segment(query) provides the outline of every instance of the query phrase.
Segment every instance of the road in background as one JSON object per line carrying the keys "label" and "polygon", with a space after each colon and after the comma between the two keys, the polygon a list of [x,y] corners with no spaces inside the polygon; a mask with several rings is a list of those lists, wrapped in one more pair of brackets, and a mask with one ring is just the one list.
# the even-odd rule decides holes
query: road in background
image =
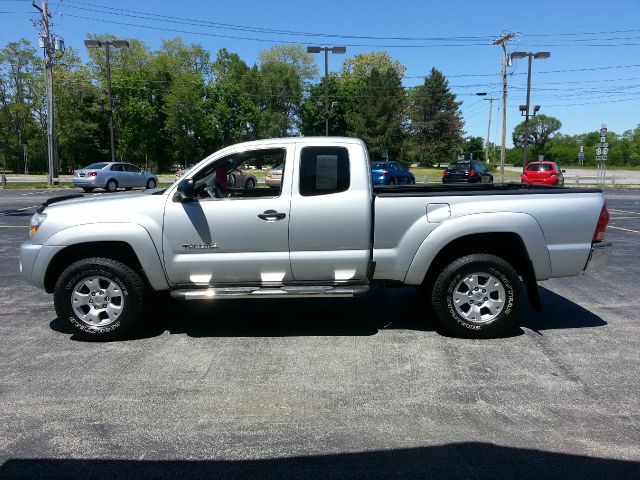
{"label": "road in background", "polygon": [[178,303],[161,296],[151,297],[147,325],[135,339],[110,343],[81,342],[64,330],[55,315],[51,296],[22,282],[17,270],[19,244],[28,237],[28,220],[36,205],[49,196],[69,193],[45,191],[0,191],[0,478],[398,478],[593,478],[640,479],[640,326],[633,301],[640,279],[640,189],[607,189],[612,227],[606,236],[615,244],[608,268],[597,274],[541,282],[543,314],[524,308],[520,325],[503,338],[477,341],[452,338],[441,332],[432,319],[426,299],[413,288],[375,289],[362,300],[227,300],[214,303]]}

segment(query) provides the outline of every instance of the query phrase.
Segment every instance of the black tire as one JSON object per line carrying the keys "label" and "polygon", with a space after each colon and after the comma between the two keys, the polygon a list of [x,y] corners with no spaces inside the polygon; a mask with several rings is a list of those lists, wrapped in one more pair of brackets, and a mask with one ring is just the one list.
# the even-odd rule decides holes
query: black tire
{"label": "black tire", "polygon": [[117,191],[118,187],[118,183],[115,179],[112,179],[108,180],[105,186],[105,190],[110,193],[114,193]]}
{"label": "black tire", "polygon": [[[107,258],[95,257],[80,260],[67,267],[58,278],[54,290],[54,304],[59,320],[71,329],[79,338],[100,341],[108,341],[123,338],[131,332],[140,319],[144,304],[146,286],[140,275],[121,262]],[[94,324],[87,319],[83,320],[78,311],[88,315],[92,313],[98,317],[99,324]],[[93,308],[101,312],[93,312],[90,305],[81,305],[74,307],[74,300],[81,304],[84,294],[90,303],[94,300]],[[97,301],[106,302],[112,310],[109,314],[106,308],[96,308]],[[83,285],[91,282],[99,291],[90,290]],[[112,298],[107,297],[111,285],[115,289]],[[113,313],[113,309],[119,309],[117,313]]]}
{"label": "black tire", "polygon": [[153,179],[149,179],[146,184],[146,188],[149,189],[155,189],[157,185],[156,181]]}
{"label": "black tire", "polygon": [[131,191],[132,189],[132,187],[125,187],[125,191]]}
{"label": "black tire", "polygon": [[[491,338],[497,336],[511,326],[517,316],[520,300],[520,280],[514,269],[502,258],[488,254],[471,254],[452,261],[436,278],[431,295],[432,303],[437,320],[451,333],[466,338]],[[490,278],[496,282],[489,287]],[[478,287],[468,288],[475,283]],[[458,296],[458,303],[453,299]],[[495,308],[495,315],[490,309]],[[481,318],[473,317],[478,314]],[[460,303],[460,297],[464,298]]]}
{"label": "black tire", "polygon": [[89,187],[82,187],[83,191],[87,193],[91,193],[94,189],[95,188]]}
{"label": "black tire", "polygon": [[397,183],[395,178],[393,179],[391,179],[389,185],[396,185],[396,183]]}
{"label": "black tire", "polygon": [[253,190],[255,187],[255,182],[252,178],[248,178],[245,183],[245,189],[248,190]]}
{"label": "black tire", "polygon": [[410,178],[408,182],[408,184],[413,185],[415,184],[415,180],[414,178]]}

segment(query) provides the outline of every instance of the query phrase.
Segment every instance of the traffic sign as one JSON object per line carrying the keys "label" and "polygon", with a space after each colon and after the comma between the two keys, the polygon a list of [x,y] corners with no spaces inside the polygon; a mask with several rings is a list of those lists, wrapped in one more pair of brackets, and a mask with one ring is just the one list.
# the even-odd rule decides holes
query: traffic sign
{"label": "traffic sign", "polygon": [[602,143],[606,142],[606,136],[601,136],[600,138],[600,142]]}
{"label": "traffic sign", "polygon": [[600,130],[600,135],[603,136],[607,134],[607,129],[606,127],[602,127]]}
{"label": "traffic sign", "polygon": [[608,155],[608,147],[603,147],[602,152],[605,156]]}
{"label": "traffic sign", "polygon": [[602,149],[601,147],[597,147],[596,150],[596,155],[601,155],[602,153]]}

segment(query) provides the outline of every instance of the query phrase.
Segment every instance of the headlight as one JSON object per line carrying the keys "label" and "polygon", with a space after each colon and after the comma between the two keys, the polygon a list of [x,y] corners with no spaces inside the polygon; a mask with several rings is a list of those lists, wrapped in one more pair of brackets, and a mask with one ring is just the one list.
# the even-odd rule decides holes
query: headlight
{"label": "headlight", "polygon": [[39,228],[45,220],[47,216],[46,214],[42,213],[37,213],[32,216],[30,223],[30,237],[33,237],[37,232]]}

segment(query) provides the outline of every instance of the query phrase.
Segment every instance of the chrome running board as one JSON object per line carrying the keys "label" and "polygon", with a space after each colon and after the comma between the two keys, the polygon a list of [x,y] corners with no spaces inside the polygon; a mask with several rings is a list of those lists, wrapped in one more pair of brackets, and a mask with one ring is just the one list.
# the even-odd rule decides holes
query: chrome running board
{"label": "chrome running board", "polygon": [[286,286],[274,288],[256,287],[228,287],[197,289],[180,289],[171,291],[170,295],[175,299],[186,300],[240,299],[257,298],[306,298],[310,297],[317,298],[327,297],[336,298],[349,298],[363,295],[367,293],[369,289],[369,285],[353,285],[351,286]]}

